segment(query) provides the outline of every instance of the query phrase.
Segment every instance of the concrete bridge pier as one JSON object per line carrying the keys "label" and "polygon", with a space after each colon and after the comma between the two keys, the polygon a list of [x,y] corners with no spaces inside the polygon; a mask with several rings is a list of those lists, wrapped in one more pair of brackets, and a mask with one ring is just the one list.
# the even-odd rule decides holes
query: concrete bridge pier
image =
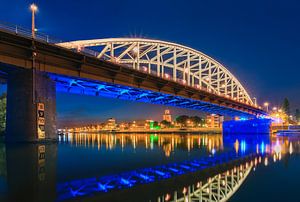
{"label": "concrete bridge pier", "polygon": [[238,120],[224,121],[223,124],[223,134],[237,134],[241,135],[250,134],[270,134],[271,119],[262,119],[254,118],[256,119],[242,120]]}
{"label": "concrete bridge pier", "polygon": [[50,79],[45,73],[33,70],[18,69],[8,74],[7,97],[6,135],[4,139],[8,142],[30,142],[47,141],[51,140],[53,141],[57,140],[56,129],[56,87],[55,82]]}

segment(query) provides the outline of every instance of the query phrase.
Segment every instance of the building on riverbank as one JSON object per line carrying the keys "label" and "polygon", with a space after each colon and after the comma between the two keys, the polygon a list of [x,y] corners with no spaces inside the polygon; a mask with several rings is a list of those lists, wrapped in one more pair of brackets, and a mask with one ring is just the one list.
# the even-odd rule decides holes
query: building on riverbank
{"label": "building on riverbank", "polygon": [[164,120],[171,123],[172,121],[172,116],[169,109],[167,109],[164,111],[163,120]]}
{"label": "building on riverbank", "polygon": [[214,114],[210,114],[206,116],[206,124],[208,128],[221,128],[222,126],[222,124],[224,120],[224,116],[222,116]]}

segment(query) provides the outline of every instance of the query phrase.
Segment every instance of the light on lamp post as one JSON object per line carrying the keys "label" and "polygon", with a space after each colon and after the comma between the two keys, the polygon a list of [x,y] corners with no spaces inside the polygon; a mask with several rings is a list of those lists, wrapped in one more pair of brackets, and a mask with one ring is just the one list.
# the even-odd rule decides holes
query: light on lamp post
{"label": "light on lamp post", "polygon": [[264,105],[266,107],[267,113],[268,111],[269,103],[267,102],[265,102]]}
{"label": "light on lamp post", "polygon": [[36,4],[33,3],[30,5],[30,9],[32,13],[32,37],[35,38],[35,31],[36,33],[35,24],[35,13],[37,12],[38,8],[36,5]]}

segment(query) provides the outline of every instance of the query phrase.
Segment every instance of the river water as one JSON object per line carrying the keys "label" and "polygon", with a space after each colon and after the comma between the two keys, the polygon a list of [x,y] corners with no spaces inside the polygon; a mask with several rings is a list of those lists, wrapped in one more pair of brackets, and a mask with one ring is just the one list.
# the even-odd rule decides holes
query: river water
{"label": "river water", "polygon": [[0,201],[120,201],[174,201],[177,197],[177,201],[205,201],[209,200],[220,201],[300,201],[298,191],[300,187],[300,139],[289,137],[284,137],[256,135],[227,135],[179,134],[119,134],[73,133],[59,136],[59,144],[0,144]]}

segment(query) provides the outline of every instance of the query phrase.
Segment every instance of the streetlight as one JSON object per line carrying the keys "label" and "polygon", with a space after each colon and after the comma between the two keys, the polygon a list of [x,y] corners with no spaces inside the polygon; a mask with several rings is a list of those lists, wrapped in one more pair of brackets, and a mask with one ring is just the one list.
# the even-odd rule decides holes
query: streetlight
{"label": "streetlight", "polygon": [[267,113],[268,111],[269,103],[267,102],[265,102],[264,105],[266,107]]}
{"label": "streetlight", "polygon": [[253,97],[255,107],[256,105],[257,107],[257,98],[255,97]]}
{"label": "streetlight", "polygon": [[32,13],[32,37],[35,38],[35,30],[36,32],[35,27],[35,13],[37,12],[38,8],[36,5],[37,4],[32,3],[30,6],[30,9]]}

